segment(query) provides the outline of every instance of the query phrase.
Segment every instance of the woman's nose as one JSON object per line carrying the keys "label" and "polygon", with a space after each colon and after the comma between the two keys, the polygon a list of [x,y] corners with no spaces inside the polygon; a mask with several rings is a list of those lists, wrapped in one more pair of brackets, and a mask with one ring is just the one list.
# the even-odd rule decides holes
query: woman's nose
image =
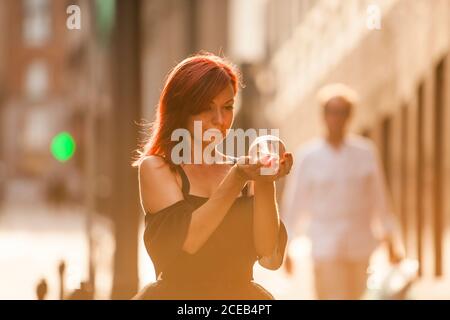
{"label": "woman's nose", "polygon": [[218,125],[222,125],[224,120],[223,114],[222,113],[220,109],[214,112],[213,119],[213,124]]}

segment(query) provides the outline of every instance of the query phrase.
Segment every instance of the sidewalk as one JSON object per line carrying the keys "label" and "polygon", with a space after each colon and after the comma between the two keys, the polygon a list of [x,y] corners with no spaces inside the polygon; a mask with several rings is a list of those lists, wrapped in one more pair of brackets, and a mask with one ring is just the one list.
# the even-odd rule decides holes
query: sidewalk
{"label": "sidewalk", "polygon": [[410,298],[416,300],[450,300],[450,280],[422,279],[416,282],[412,287],[410,291]]}
{"label": "sidewalk", "polygon": [[[85,222],[85,216],[82,208],[66,207],[57,210],[49,207],[43,203],[25,203],[16,202],[4,204],[0,209],[0,284],[0,299],[36,299],[35,288],[41,278],[45,278],[48,286],[48,293],[45,299],[59,299],[59,288],[58,265],[61,260],[65,260],[66,266],[66,293],[78,288],[80,281],[87,279],[88,249]],[[108,286],[112,275],[107,255],[111,254],[106,251],[103,260],[99,261],[97,272],[97,282],[103,285],[97,289],[97,298],[108,298],[109,290]],[[96,233],[105,234],[104,230]],[[97,237],[101,241],[105,242],[101,238]]]}
{"label": "sidewalk", "polygon": [[276,299],[291,300],[310,300],[315,299],[315,297],[312,260],[310,254],[310,241],[306,238],[299,238],[293,240],[289,249],[294,261],[294,271],[292,275],[287,274],[283,266],[279,269],[275,271],[265,269],[256,262],[254,269],[254,280],[259,283],[272,293]]}
{"label": "sidewalk", "polygon": [[[40,279],[44,277],[47,281],[48,287],[47,299],[59,299],[58,264],[62,258],[66,263],[66,288],[71,291],[77,288],[80,281],[86,280],[88,251],[85,223],[85,214],[81,207],[65,207],[57,211],[41,203],[28,204],[16,202],[7,204],[0,208],[0,299],[36,299],[35,288]],[[310,254],[310,242],[306,237],[292,240],[290,251],[294,262],[294,273],[291,277],[286,273],[283,266],[275,271],[265,269],[256,263],[254,269],[254,279],[274,295],[276,299],[303,300],[315,299],[312,262]],[[97,282],[96,299],[109,299],[112,280],[112,259],[114,252],[111,228],[106,222],[101,220],[95,222],[93,230],[97,244]],[[412,286],[408,295],[408,299],[450,299],[450,281],[421,279]],[[154,270],[144,246],[143,241],[139,241],[139,274],[141,287],[154,280]],[[372,258],[373,265],[383,265],[384,261],[383,252],[379,251]],[[143,225],[141,229],[138,239],[142,239]]]}

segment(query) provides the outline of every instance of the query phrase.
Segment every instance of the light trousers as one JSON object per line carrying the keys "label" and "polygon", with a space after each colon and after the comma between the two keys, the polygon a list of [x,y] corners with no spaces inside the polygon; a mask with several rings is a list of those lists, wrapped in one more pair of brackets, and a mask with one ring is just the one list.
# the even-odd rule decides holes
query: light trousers
{"label": "light trousers", "polygon": [[367,277],[367,271],[369,264],[369,259],[353,260],[338,259],[334,260],[318,260],[314,261],[314,275],[317,298],[321,300],[356,300],[361,298],[366,289]]}

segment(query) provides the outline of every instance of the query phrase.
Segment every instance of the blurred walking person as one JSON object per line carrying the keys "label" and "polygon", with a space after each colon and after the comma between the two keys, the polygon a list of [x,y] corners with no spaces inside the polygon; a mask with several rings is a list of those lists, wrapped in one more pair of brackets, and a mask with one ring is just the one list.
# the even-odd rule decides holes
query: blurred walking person
{"label": "blurred walking person", "polygon": [[[353,90],[342,84],[331,84],[321,89],[318,96],[326,126],[326,135],[316,139],[297,152],[293,170],[289,178],[284,192],[281,212],[287,227],[289,240],[304,233],[308,224],[308,234],[311,241],[316,293],[319,299],[360,299],[366,288],[367,270],[371,254],[380,242],[388,244],[391,262],[399,262],[402,256],[397,238],[399,231],[396,219],[389,207],[385,184],[375,145],[366,138],[347,134],[346,130],[357,100],[357,95]],[[285,266],[289,274],[293,271],[292,260],[287,251]]]}

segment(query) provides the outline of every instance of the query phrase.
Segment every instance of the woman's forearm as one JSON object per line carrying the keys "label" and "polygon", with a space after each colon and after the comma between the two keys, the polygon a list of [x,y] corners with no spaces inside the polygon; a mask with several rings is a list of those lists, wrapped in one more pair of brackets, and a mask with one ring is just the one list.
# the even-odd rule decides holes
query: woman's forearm
{"label": "woman's forearm", "polygon": [[192,214],[191,220],[186,239],[183,246],[183,250],[191,254],[193,254],[199,250],[208,239],[214,231],[220,224],[247,181],[236,171],[236,167],[233,167],[221,183],[218,188],[204,204],[195,210]]}
{"label": "woman's forearm", "polygon": [[255,192],[254,199],[254,237],[255,247],[258,255],[263,256],[269,256],[273,251],[277,243],[279,228],[280,224],[276,199],[275,182],[257,182],[256,180],[254,187]]}

